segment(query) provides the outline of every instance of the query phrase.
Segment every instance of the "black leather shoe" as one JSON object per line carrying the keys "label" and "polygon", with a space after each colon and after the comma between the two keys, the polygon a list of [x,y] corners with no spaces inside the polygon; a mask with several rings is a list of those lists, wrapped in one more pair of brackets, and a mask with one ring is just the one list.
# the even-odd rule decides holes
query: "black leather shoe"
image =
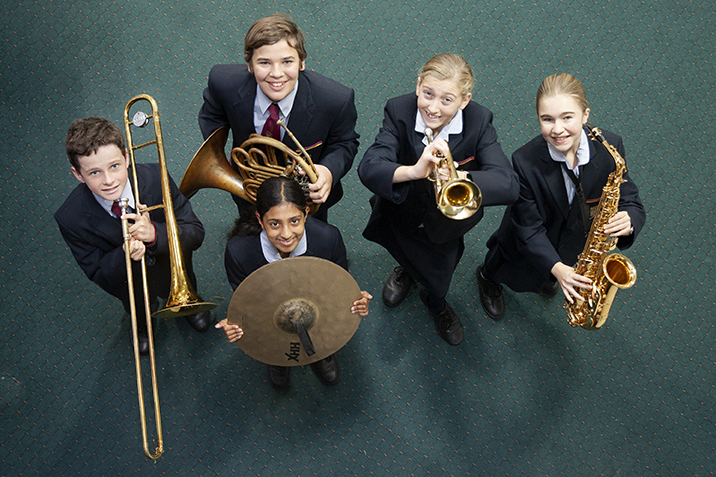
{"label": "black leather shoe", "polygon": [[[141,356],[145,356],[149,354],[149,343],[147,329],[143,326],[139,326],[137,335],[138,339],[138,343],[139,353]],[[130,322],[130,340],[132,348],[134,350],[133,334]]]}
{"label": "black leather shoe", "polygon": [[332,386],[339,382],[339,367],[335,355],[332,355],[324,359],[311,364],[311,368],[321,383],[327,386]]}
{"label": "black leather shoe", "polygon": [[450,305],[446,302],[443,310],[437,316],[429,311],[428,302],[428,291],[423,287],[420,292],[420,298],[428,309],[431,317],[434,321],[437,331],[441,338],[451,345],[455,346],[461,343],[464,337],[464,329],[462,324]]}
{"label": "black leather shoe", "polygon": [[197,331],[202,333],[207,331],[210,327],[212,323],[212,316],[210,311],[205,311],[192,315],[188,315],[185,317],[188,323]]}
{"label": "black leather shoe", "polygon": [[487,279],[482,275],[483,265],[477,268],[476,274],[480,298],[482,306],[486,314],[494,320],[498,320],[503,317],[505,309],[502,287],[499,283]]}
{"label": "black leather shoe", "polygon": [[388,307],[396,307],[406,298],[409,293],[414,281],[403,267],[399,266],[395,268],[393,273],[385,283],[383,289],[382,295],[384,304]]}
{"label": "black leather shoe", "polygon": [[268,365],[268,372],[269,380],[271,387],[275,390],[281,391],[287,389],[290,385],[290,380],[291,368],[287,367]]}
{"label": "black leather shoe", "polygon": [[554,283],[546,283],[542,286],[541,290],[541,294],[548,296],[553,296],[557,294],[557,293],[561,288],[559,281],[555,281]]}

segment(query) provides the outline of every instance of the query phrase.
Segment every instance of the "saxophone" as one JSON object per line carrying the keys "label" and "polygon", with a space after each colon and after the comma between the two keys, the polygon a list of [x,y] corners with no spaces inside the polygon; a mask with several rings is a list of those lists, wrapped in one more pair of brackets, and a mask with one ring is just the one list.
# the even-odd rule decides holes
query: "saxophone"
{"label": "saxophone", "polygon": [[616,168],[609,176],[594,216],[586,243],[575,267],[575,273],[592,279],[592,290],[580,289],[583,301],[577,300],[573,303],[566,301],[564,306],[568,311],[568,322],[573,327],[579,326],[589,330],[599,329],[605,323],[617,291],[633,286],[636,280],[636,270],[631,260],[619,253],[606,255],[616,247],[617,238],[609,236],[603,232],[605,223],[617,213],[620,196],[620,185],[627,181],[622,177],[626,169],[625,161],[614,147],[607,142],[600,129],[587,125],[591,139],[601,142],[614,159]]}

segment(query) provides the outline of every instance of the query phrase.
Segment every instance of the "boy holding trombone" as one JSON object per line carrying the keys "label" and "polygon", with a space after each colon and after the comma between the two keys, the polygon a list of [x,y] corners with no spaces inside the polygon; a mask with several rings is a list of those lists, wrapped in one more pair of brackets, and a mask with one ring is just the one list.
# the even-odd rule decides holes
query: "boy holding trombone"
{"label": "boy holding trombone", "polygon": [[[146,206],[135,202],[132,185],[129,179],[130,162],[123,135],[118,127],[106,119],[91,117],[73,121],[67,133],[66,150],[73,174],[80,183],[70,194],[54,215],[61,233],[77,262],[89,279],[113,296],[121,300],[126,311],[130,313],[129,295],[119,199],[127,198],[131,209],[125,216],[132,224],[128,227],[130,254],[133,264],[134,277],[142,276],[138,261],[145,257],[148,279],[148,295],[152,312],[158,308],[158,297],[167,297],[170,286],[170,261],[166,219],[161,209],[143,213],[135,213]],[[196,288],[196,280],[191,269],[191,252],[200,246],[204,237],[203,225],[193,212],[190,204],[169,177],[170,187],[181,245],[184,252],[190,281]],[[136,164],[140,200],[152,205],[163,203],[160,164]],[[145,355],[149,352],[148,335],[143,305],[144,299],[140,280],[134,280],[140,354]],[[185,317],[190,325],[199,332],[205,332],[211,325],[211,312],[206,311]]]}

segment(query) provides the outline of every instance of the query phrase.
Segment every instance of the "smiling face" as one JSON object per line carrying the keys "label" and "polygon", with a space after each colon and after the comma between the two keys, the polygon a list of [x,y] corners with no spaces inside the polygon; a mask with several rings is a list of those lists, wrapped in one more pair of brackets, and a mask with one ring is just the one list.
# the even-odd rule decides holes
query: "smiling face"
{"label": "smiling face", "polygon": [[72,172],[79,181],[85,183],[92,192],[106,200],[115,201],[120,199],[128,178],[129,158],[115,144],[100,146],[95,152],[88,156],[78,156],[79,170],[72,166]]}
{"label": "smiling face", "polygon": [[304,70],[305,62],[300,60],[297,50],[289,45],[285,39],[275,43],[256,48],[248,65],[249,70],[254,76],[262,92],[273,102],[279,102],[292,92],[296,85],[300,71]]}
{"label": "smiling face", "polygon": [[465,109],[471,98],[470,92],[464,98],[457,83],[452,80],[440,80],[431,76],[427,76],[421,80],[419,79],[416,87],[417,103],[418,109],[425,124],[428,128],[432,129],[435,136],[452,120],[458,110]]}
{"label": "smiling face", "polygon": [[294,204],[289,202],[284,202],[271,208],[260,218],[257,212],[257,217],[262,228],[266,233],[269,240],[276,248],[279,252],[282,258],[287,258],[289,255],[298,245],[305,232],[305,225],[308,209],[302,210]]}
{"label": "smiling face", "polygon": [[589,109],[583,110],[573,96],[565,94],[556,94],[558,95],[541,98],[538,105],[538,113],[542,135],[547,142],[565,155],[569,159],[575,156],[580,144],[582,125],[586,123],[589,116]]}

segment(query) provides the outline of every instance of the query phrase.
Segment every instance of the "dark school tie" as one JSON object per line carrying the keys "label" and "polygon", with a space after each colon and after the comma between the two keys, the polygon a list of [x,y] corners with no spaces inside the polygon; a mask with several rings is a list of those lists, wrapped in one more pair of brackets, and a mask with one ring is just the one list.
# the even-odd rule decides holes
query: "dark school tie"
{"label": "dark school tie", "polygon": [[579,167],[580,175],[578,178],[573,171],[566,167],[566,165],[563,161],[562,165],[575,187],[576,193],[576,198],[579,204],[580,210],[580,214],[582,219],[585,235],[589,234],[590,227],[588,206],[587,205],[582,186],[581,179],[583,169],[583,165]]}
{"label": "dark school tie", "polygon": [[277,123],[279,119],[279,108],[276,103],[272,103],[269,107],[269,116],[265,123],[261,134],[275,139],[280,140],[280,127]]}
{"label": "dark school tie", "polygon": [[121,219],[122,213],[121,208],[118,202],[114,202],[111,207],[111,211],[116,215],[116,218]]}

